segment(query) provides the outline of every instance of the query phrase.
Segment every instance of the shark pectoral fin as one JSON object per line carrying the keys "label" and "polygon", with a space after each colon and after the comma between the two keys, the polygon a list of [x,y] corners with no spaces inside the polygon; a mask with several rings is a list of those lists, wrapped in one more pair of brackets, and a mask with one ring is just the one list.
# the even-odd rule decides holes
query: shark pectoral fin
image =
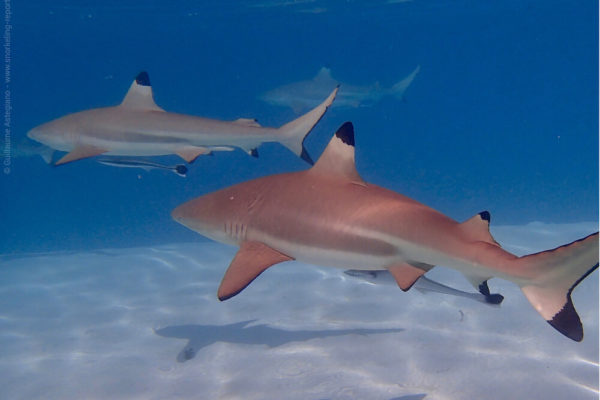
{"label": "shark pectoral fin", "polygon": [[107,149],[86,145],[80,145],[75,147],[72,151],[68,153],[55,163],[55,166],[61,165],[67,163],[81,159],[96,156],[104,153],[108,151]]}
{"label": "shark pectoral fin", "polygon": [[387,267],[388,270],[392,275],[395,279],[399,287],[404,291],[408,291],[413,285],[427,270],[412,265],[407,263],[400,263]]}
{"label": "shark pectoral fin", "polygon": [[230,265],[225,274],[218,290],[218,298],[222,301],[226,300],[238,294],[266,269],[275,264],[286,261],[293,260],[293,258],[283,254],[262,243],[258,242],[249,241],[243,243]]}
{"label": "shark pectoral fin", "polygon": [[208,154],[212,151],[206,147],[192,146],[187,146],[179,149],[175,153],[188,163],[193,163],[198,156]]}

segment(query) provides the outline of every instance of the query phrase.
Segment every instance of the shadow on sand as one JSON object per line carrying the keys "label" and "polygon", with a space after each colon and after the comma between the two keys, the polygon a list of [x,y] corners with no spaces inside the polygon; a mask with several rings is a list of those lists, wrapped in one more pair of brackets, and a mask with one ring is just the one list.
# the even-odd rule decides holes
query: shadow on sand
{"label": "shadow on sand", "polygon": [[401,332],[404,329],[354,329],[332,330],[305,330],[291,331],[270,327],[264,324],[247,326],[256,320],[249,320],[226,325],[190,325],[170,326],[154,331],[157,335],[168,338],[187,339],[187,343],[177,356],[177,361],[184,362],[194,358],[198,350],[217,342],[221,342],[256,345],[266,345],[270,347],[276,347],[292,342],[299,342],[314,339],[348,335],[352,334],[359,335],[365,335]]}

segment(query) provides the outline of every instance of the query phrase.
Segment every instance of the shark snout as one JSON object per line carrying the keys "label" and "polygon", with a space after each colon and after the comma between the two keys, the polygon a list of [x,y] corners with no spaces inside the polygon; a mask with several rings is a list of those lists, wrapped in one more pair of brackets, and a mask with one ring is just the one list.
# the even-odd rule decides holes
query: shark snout
{"label": "shark snout", "polygon": [[40,137],[40,132],[37,128],[33,128],[27,133],[27,137],[33,140],[39,141]]}

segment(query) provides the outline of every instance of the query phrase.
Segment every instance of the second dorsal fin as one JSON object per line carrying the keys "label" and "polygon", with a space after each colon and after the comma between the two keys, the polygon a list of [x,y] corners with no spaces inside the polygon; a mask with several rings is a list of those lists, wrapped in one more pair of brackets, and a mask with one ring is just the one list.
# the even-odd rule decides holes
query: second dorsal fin
{"label": "second dorsal fin", "polygon": [[499,245],[492,236],[489,230],[489,226],[491,217],[489,211],[482,211],[468,220],[460,224],[461,230],[467,235],[469,240],[474,241],[478,241],[487,243],[499,246]]}

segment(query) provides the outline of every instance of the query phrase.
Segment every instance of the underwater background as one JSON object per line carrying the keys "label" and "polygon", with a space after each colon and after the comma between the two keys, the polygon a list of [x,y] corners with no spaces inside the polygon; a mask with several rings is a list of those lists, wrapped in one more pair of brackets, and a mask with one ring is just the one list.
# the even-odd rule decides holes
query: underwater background
{"label": "underwater background", "polygon": [[[418,73],[401,98],[390,96],[331,107],[304,142],[310,154],[316,160],[337,128],[347,120],[355,126],[357,169],[364,179],[411,197],[461,222],[486,209],[492,214],[492,234],[509,250],[521,255],[558,246],[598,231],[598,2],[557,0],[453,1],[417,0],[325,1],[4,1],[5,64],[4,105],[10,135],[3,134],[3,171],[0,182],[0,398],[146,398],[333,399],[598,398],[598,272],[590,276],[573,295],[587,333],[583,343],[572,343],[546,325],[515,286],[495,279],[489,285],[507,297],[500,309],[442,295],[413,293],[349,279],[339,271],[298,264],[268,272],[239,297],[219,304],[214,293],[235,249],[213,243],[170,219],[171,209],[194,197],[259,176],[305,169],[308,165],[278,143],[261,145],[257,159],[240,150],[197,158],[185,179],[166,171],[111,168],[88,159],[53,168],[28,149],[27,130],[74,111],[119,104],[137,73],[148,71],[157,104],[165,110],[219,119],[256,118],[263,126],[279,126],[297,117],[293,92],[285,105],[265,100],[265,94],[285,85],[313,80],[324,66],[343,87],[359,86],[364,95],[394,85],[419,67]],[[441,280],[470,291],[462,277],[438,271]],[[174,155],[154,159],[171,165],[183,162]]]}

